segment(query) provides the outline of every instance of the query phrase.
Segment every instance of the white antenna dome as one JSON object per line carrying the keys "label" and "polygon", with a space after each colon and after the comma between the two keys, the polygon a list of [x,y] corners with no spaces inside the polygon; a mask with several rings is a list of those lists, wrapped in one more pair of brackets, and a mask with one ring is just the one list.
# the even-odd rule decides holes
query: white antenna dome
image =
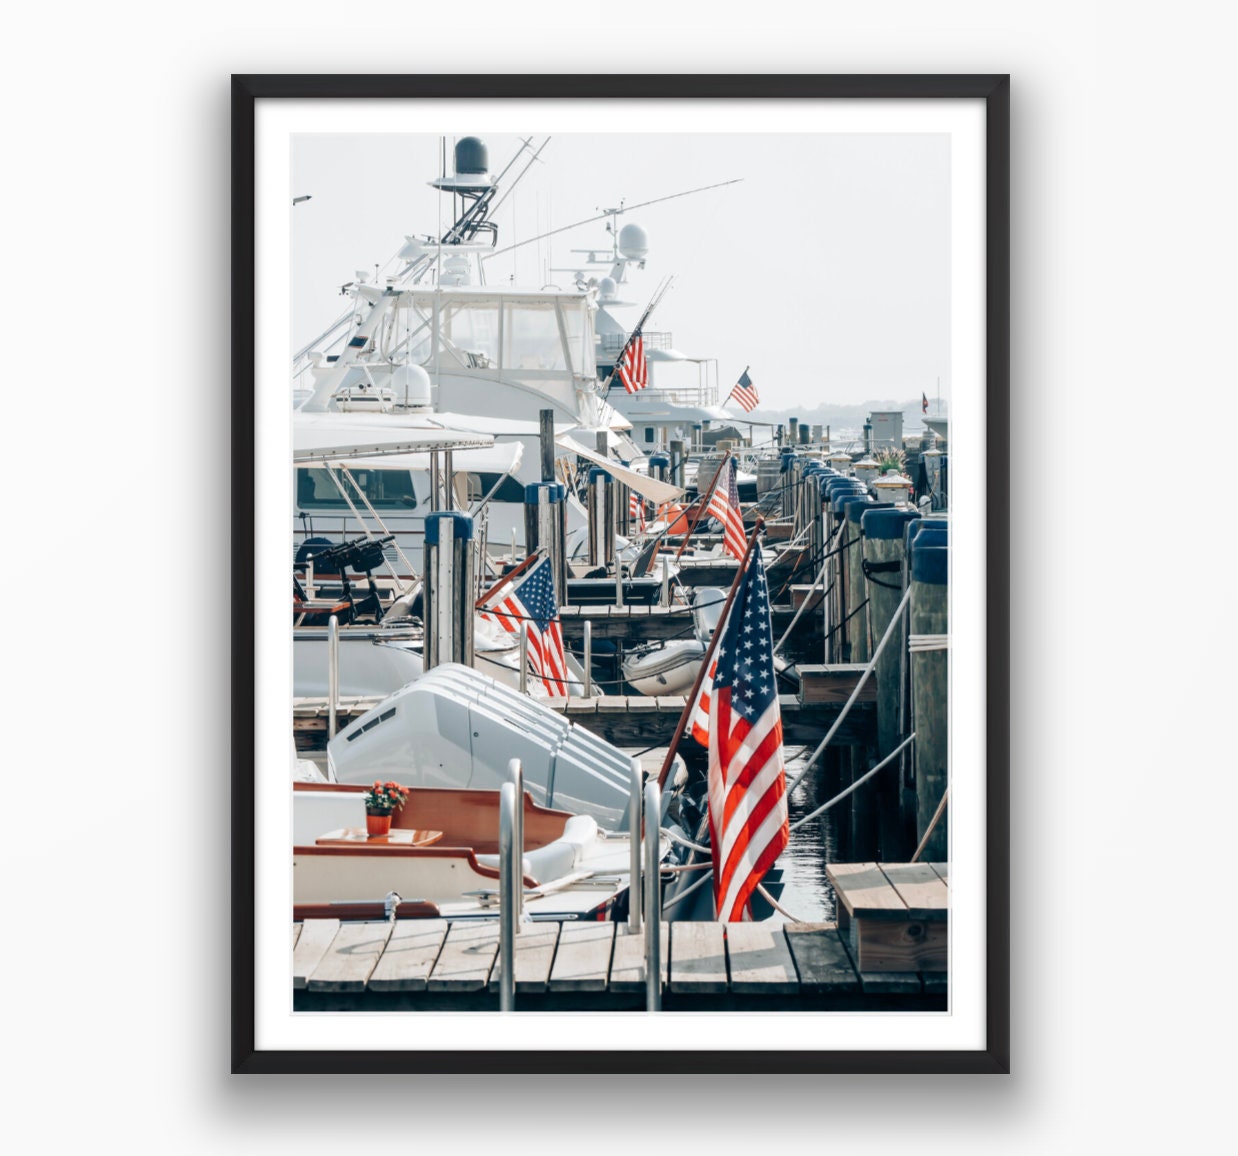
{"label": "white antenna dome", "polygon": [[393,372],[391,378],[391,386],[396,404],[410,409],[427,408],[431,406],[431,382],[428,374],[421,366],[412,364],[398,366]]}
{"label": "white antenna dome", "polygon": [[618,241],[618,250],[623,257],[632,260],[643,260],[648,254],[648,238],[646,232],[641,226],[634,224],[627,224],[620,231]]}
{"label": "white antenna dome", "polygon": [[598,299],[600,303],[608,303],[614,301],[617,293],[617,285],[614,279],[608,276],[604,276],[598,282]]}

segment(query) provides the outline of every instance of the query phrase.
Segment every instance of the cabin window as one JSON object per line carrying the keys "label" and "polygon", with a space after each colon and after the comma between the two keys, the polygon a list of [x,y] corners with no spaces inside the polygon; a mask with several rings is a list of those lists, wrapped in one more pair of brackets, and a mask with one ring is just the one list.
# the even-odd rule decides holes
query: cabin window
{"label": "cabin window", "polygon": [[568,348],[577,375],[591,379],[597,376],[597,370],[591,334],[587,326],[587,307],[584,303],[576,304],[570,301],[561,303]]}
{"label": "cabin window", "polygon": [[644,434],[644,439],[646,443],[653,443],[655,439],[655,427],[645,427]]}
{"label": "cabin window", "polygon": [[469,368],[484,368],[497,367],[499,360],[499,315],[497,302],[447,302],[442,307],[440,318],[440,330],[444,352]]}
{"label": "cabin window", "polygon": [[503,502],[524,503],[524,484],[510,475],[503,475],[493,472],[476,474],[472,473],[468,475],[468,490],[470,503],[483,499],[502,477],[502,481],[491,500],[495,502]]}
{"label": "cabin window", "polygon": [[508,368],[563,372],[568,369],[554,301],[541,302],[510,302],[505,304],[503,366]]}
{"label": "cabin window", "polygon": [[[372,507],[412,509],[403,499],[416,499],[412,476],[408,470],[381,470],[352,468],[349,473]],[[348,504],[325,468],[298,468],[297,473],[297,505],[304,509],[348,509]],[[355,491],[340,470],[336,475],[356,505],[360,506]]]}

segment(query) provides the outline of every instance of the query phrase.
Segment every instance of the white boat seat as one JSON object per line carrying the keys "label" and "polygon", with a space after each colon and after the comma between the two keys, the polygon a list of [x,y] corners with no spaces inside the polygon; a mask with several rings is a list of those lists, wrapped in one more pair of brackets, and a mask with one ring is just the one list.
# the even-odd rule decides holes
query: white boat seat
{"label": "white boat seat", "polygon": [[[539,883],[547,883],[571,873],[580,857],[582,849],[596,840],[598,829],[596,821],[591,816],[577,815],[568,819],[560,838],[542,847],[526,852],[523,859],[523,874]],[[476,855],[477,862],[486,866],[499,869],[499,855]]]}

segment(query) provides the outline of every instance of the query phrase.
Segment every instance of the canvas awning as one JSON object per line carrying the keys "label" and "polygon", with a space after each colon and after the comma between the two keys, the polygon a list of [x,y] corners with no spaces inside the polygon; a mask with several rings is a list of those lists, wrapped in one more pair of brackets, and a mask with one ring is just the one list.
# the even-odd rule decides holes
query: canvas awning
{"label": "canvas awning", "polygon": [[583,446],[568,435],[560,435],[555,442],[561,448],[593,462],[631,489],[658,505],[680,498],[686,492],[681,488],[658,480],[624,467]]}

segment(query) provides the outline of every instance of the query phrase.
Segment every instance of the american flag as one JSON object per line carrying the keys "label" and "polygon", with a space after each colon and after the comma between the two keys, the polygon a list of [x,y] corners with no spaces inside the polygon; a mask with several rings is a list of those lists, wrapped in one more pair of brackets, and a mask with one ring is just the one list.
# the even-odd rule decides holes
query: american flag
{"label": "american flag", "polygon": [[647,526],[645,508],[645,502],[642,496],[634,491],[630,491],[629,508],[629,514],[635,533],[645,533]]}
{"label": "american flag", "polygon": [[616,370],[619,377],[628,393],[633,393],[649,385],[648,369],[643,348],[643,338],[638,328],[628,341]]}
{"label": "american flag", "polygon": [[749,376],[746,369],[728,396],[728,400],[734,399],[747,412],[751,412],[759,403],[758,393]]}
{"label": "american flag", "polygon": [[561,623],[554,594],[552,568],[549,558],[543,557],[514,582],[503,585],[492,595],[480,612],[483,617],[496,623],[509,633],[518,635],[523,622],[528,626],[528,660],[533,673],[539,680],[547,695],[561,697],[568,693],[567,681],[568,676]]}
{"label": "american flag", "polygon": [[[782,754],[782,731],[774,662],[769,597],[759,545],[754,546],[719,637],[713,665],[701,688],[707,711],[709,818],[714,875],[715,907],[720,921],[738,921],[750,916],[749,899],[789,840],[786,782]],[[699,738],[695,716],[692,735]]]}
{"label": "american flag", "polygon": [[736,473],[736,461],[732,457],[722,468],[726,479],[719,477],[713,488],[706,511],[706,516],[715,518],[722,524],[724,533],[724,550],[735,558],[742,559],[747,546],[739,500]]}

